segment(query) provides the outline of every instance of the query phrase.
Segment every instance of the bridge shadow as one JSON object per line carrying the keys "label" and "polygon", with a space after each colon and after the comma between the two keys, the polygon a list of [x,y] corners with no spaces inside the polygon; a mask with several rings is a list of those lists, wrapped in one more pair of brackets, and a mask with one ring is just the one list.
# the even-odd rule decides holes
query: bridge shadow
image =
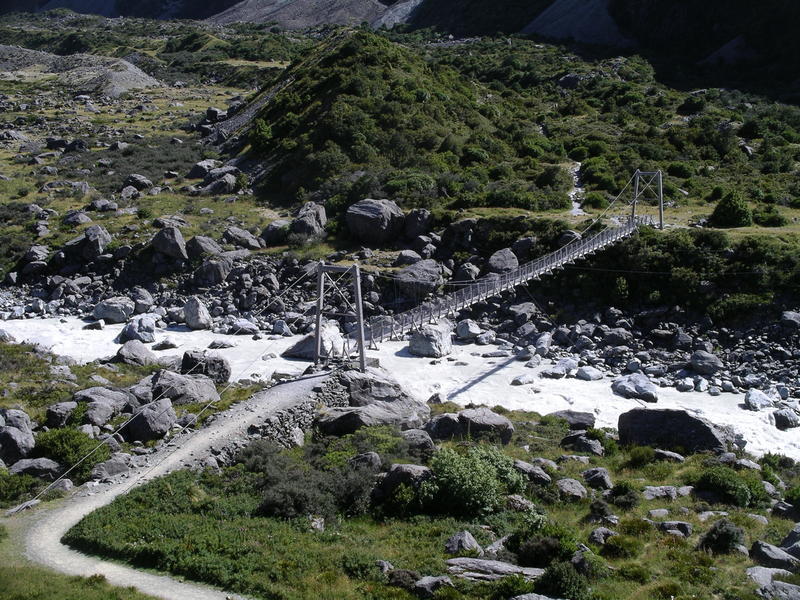
{"label": "bridge shadow", "polygon": [[[466,393],[480,383],[496,374],[511,364],[517,361],[516,357],[510,357],[505,361],[466,383],[460,388],[448,394],[448,400],[454,400],[461,395]],[[482,403],[489,404],[489,402],[480,402]]]}

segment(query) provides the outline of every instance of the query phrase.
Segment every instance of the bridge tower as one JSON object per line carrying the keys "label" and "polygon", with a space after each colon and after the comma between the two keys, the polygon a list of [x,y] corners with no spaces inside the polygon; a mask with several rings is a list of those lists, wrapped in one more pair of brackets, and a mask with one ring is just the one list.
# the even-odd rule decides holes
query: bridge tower
{"label": "bridge tower", "polygon": [[636,210],[637,204],[640,200],[655,199],[658,201],[659,213],[659,229],[664,230],[664,211],[663,188],[663,180],[662,171],[658,170],[653,172],[641,171],[637,169],[634,174],[633,199],[631,203],[632,207],[632,218],[636,218]]}

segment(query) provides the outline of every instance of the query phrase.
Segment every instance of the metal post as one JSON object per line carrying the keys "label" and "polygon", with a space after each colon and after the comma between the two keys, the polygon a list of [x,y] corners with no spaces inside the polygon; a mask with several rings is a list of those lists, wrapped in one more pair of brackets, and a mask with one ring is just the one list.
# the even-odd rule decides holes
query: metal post
{"label": "metal post", "polygon": [[664,229],[664,211],[663,188],[663,179],[662,172],[658,170],[658,183],[659,205],[659,229],[662,230]]}
{"label": "metal post", "polygon": [[366,368],[365,339],[364,331],[363,308],[361,289],[361,276],[360,267],[357,263],[353,268],[354,287],[355,297],[355,304],[357,323],[357,338],[359,349],[359,354],[360,368],[361,372],[365,372]]}
{"label": "metal post", "polygon": [[319,365],[321,357],[321,350],[322,340],[321,335],[322,317],[324,302],[324,279],[325,275],[324,268],[324,261],[319,262],[317,276],[317,304],[315,338],[314,365]]}
{"label": "metal post", "polygon": [[632,206],[632,212],[631,219],[632,223],[635,219],[636,213],[636,205],[638,200],[639,194],[640,175],[640,171],[637,169],[634,175],[634,196]]}

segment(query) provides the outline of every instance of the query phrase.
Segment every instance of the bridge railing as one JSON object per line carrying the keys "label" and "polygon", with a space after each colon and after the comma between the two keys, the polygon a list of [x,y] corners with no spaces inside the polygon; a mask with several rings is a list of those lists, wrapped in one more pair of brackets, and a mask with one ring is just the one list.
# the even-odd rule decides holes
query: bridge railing
{"label": "bridge railing", "polygon": [[426,323],[446,315],[456,313],[460,310],[507,290],[544,275],[617,242],[635,232],[639,227],[652,224],[650,217],[635,217],[620,226],[607,229],[587,238],[575,240],[553,252],[522,265],[512,271],[497,275],[490,275],[474,282],[469,282],[459,289],[408,311],[390,317],[382,316],[371,318],[366,328],[366,336],[374,342],[383,341],[386,337],[399,336]]}

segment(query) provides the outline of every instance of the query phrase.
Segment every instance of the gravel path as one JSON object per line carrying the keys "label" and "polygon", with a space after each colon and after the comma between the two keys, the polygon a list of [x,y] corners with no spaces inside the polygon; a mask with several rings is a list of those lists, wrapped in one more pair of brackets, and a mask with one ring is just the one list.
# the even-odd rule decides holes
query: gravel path
{"label": "gravel path", "polygon": [[208,426],[172,441],[164,448],[148,457],[148,464],[114,483],[83,487],[71,497],[51,508],[45,508],[20,516],[30,521],[25,534],[25,554],[30,560],[65,574],[87,576],[102,573],[111,584],[125,587],[132,586],[147,594],[170,600],[222,600],[239,597],[200,585],[185,583],[169,577],[152,574],[76,552],[61,544],[61,537],[83,518],[132,488],[174,471],[196,465],[209,455],[215,443],[223,445],[236,438],[246,438],[248,426],[262,423],[267,417],[306,399],[314,387],[320,384],[327,375],[319,374],[275,386],[256,395],[221,414]]}

